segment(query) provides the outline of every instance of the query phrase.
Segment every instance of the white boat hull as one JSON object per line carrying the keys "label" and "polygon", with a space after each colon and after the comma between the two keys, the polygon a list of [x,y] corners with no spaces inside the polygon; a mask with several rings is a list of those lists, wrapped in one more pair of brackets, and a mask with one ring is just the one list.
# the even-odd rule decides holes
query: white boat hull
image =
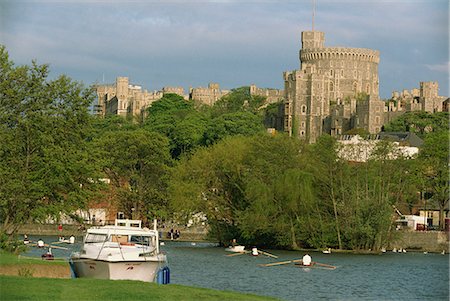
{"label": "white boat hull", "polygon": [[137,280],[147,282],[154,282],[159,268],[163,266],[162,262],[154,261],[129,261],[113,262],[85,259],[72,259],[72,264],[75,276],[79,278],[111,279],[112,280]]}

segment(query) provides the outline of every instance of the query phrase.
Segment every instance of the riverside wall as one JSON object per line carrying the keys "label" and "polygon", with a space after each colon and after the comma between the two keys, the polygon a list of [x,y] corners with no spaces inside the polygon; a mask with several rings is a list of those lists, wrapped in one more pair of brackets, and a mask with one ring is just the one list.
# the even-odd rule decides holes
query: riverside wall
{"label": "riverside wall", "polygon": [[439,231],[397,231],[394,238],[389,245],[390,250],[394,248],[401,249],[405,249],[409,251],[438,252],[444,251],[449,254],[449,232]]}

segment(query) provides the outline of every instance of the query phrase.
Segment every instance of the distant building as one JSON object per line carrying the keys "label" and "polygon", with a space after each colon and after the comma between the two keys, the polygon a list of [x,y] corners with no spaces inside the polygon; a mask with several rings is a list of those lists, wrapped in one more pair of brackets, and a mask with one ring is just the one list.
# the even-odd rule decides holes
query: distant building
{"label": "distant building", "polygon": [[164,87],[162,91],[158,91],[148,92],[147,90],[143,90],[141,86],[130,84],[128,77],[116,77],[116,84],[97,85],[96,89],[98,98],[98,102],[96,108],[96,113],[102,116],[111,115],[116,115],[125,116],[129,115],[134,116],[143,116],[146,108],[150,106],[153,102],[162,98],[165,93],[174,93],[186,98],[184,94],[184,89],[180,87]]}
{"label": "distant building", "polygon": [[266,98],[266,104],[276,103],[280,102],[284,100],[284,90],[275,89],[271,88],[259,88],[255,85],[253,83],[249,88],[250,95],[255,96],[261,96]]}
{"label": "distant building", "polygon": [[227,90],[220,90],[220,87],[218,83],[209,83],[207,88],[200,87],[196,88],[190,88],[189,95],[189,99],[201,104],[203,104],[211,106],[218,100],[223,96],[229,93],[231,91]]}
{"label": "distant building", "polygon": [[338,155],[342,159],[353,162],[367,162],[371,157],[379,142],[382,141],[387,141],[392,143],[393,147],[392,153],[388,155],[388,159],[394,159],[400,156],[407,158],[413,158],[417,156],[419,152],[419,147],[423,144],[423,140],[413,133],[405,132],[380,132],[382,133],[366,136],[368,137],[362,137],[358,135],[340,135],[336,137],[339,144]]}
{"label": "distant building", "polygon": [[362,128],[371,133],[380,132],[383,121],[384,103],[378,97],[379,83],[378,74],[379,52],[375,50],[358,48],[336,47],[324,47],[325,33],[317,31],[304,31],[302,35],[302,47],[300,51],[300,69],[283,73],[285,85],[284,130],[292,135],[313,143],[324,133],[335,135],[342,134],[346,131],[357,127]]}

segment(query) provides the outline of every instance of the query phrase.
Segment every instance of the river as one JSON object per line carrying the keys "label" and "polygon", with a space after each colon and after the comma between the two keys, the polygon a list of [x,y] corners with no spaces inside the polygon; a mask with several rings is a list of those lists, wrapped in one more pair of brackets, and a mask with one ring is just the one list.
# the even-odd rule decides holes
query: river
{"label": "river", "polygon": [[[261,264],[298,259],[306,253],[292,251],[264,250],[278,256],[276,259],[264,256],[253,257],[249,255],[225,256],[231,253],[208,243],[169,242],[160,248],[167,253],[171,274],[171,283],[184,285],[242,292],[277,297],[284,300],[449,300],[449,254],[397,253],[390,252],[380,255],[331,254],[311,253],[313,261],[338,267],[333,270],[317,268],[300,268],[292,264],[267,267],[258,266]],[[51,249],[56,257],[69,257],[71,250]],[[44,251],[40,249],[32,248],[24,256],[40,256]],[[43,240],[47,243],[55,242],[57,237],[43,236]],[[74,249],[80,248],[78,241],[75,245],[58,245]],[[35,241],[38,236],[30,238]]]}

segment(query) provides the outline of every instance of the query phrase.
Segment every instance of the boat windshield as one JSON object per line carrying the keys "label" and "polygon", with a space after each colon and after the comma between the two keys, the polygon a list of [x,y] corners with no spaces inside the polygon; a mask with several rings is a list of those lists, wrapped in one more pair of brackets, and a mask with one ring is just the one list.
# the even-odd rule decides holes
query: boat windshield
{"label": "boat windshield", "polygon": [[152,237],[148,236],[139,236],[131,235],[130,240],[130,242],[137,243],[137,244],[146,245],[148,246],[152,244]]}
{"label": "boat windshield", "polygon": [[106,234],[88,233],[85,239],[85,243],[102,243],[106,241],[107,237],[107,235]]}

